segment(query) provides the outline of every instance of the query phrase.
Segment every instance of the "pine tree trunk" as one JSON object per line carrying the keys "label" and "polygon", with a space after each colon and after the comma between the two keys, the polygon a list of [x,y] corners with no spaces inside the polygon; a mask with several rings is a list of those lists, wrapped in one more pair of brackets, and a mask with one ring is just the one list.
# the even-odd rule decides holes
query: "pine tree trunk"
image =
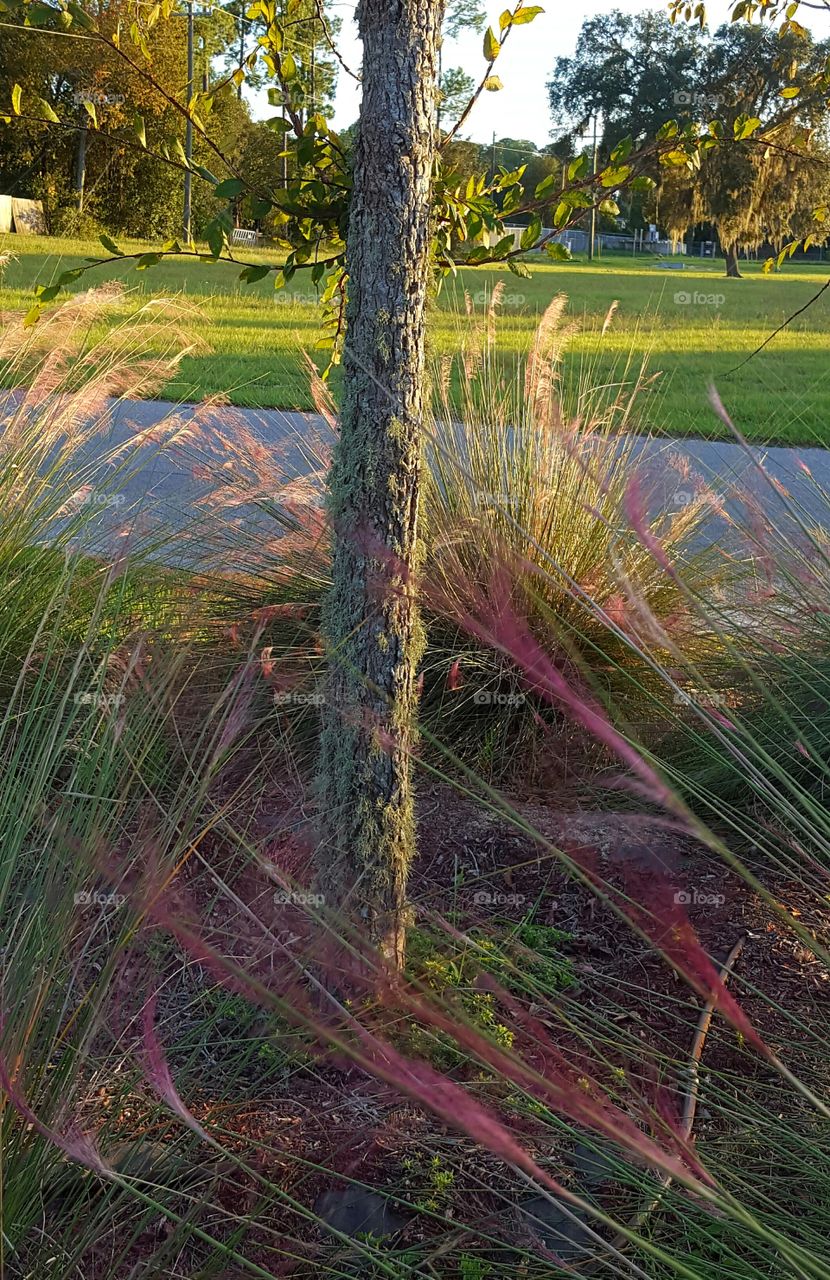
{"label": "pine tree trunk", "polygon": [[416,569],[424,372],[425,312],[430,273],[431,181],[435,144],[437,58],[443,0],[361,0],[357,14],[364,46],[363,94],[355,156],[354,189],[347,243],[349,290],[340,437],[330,477],[333,536],[333,584],[324,608],[323,627],[329,666],[321,745],[318,875],[328,903],[361,922],[368,937],[393,964],[402,964],[405,943],[407,878],[415,841],[411,757],[416,731],[416,668],[424,646],[410,571]]}
{"label": "pine tree trunk", "polygon": [[733,243],[724,246],[724,254],[726,266],[726,274],[727,278],[742,278],[739,266],[737,243]]}

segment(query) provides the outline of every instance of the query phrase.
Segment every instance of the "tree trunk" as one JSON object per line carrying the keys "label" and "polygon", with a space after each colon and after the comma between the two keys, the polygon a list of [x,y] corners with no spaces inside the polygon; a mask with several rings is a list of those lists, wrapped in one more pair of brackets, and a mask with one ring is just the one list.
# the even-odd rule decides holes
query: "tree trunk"
{"label": "tree trunk", "polygon": [[406,883],[415,843],[411,755],[416,733],[416,670],[424,644],[414,595],[421,458],[426,303],[430,274],[431,181],[435,150],[437,60],[443,0],[361,0],[358,16],[364,49],[363,93],[355,157],[354,188],[347,243],[349,283],[340,438],[330,476],[334,582],[324,607],[323,630],[329,665],[321,744],[318,874],[328,904],[359,920],[368,937],[394,965],[403,962],[406,922]]}
{"label": "tree trunk", "polygon": [[726,266],[726,274],[727,278],[742,278],[739,266],[737,243],[732,243],[724,246],[724,254]]}

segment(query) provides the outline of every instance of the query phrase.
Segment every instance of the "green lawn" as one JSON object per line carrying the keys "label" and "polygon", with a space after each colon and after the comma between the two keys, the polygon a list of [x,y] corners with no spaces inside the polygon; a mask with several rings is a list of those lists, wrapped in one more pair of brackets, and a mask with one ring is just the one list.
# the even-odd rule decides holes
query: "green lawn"
{"label": "green lawn", "polygon": [[[724,430],[707,405],[707,386],[714,380],[737,425],[753,440],[830,444],[830,291],[733,377],[728,372],[813,295],[830,273],[830,266],[790,264],[779,275],[765,276],[752,264],[741,281],[724,279],[722,263],[693,260],[682,270],[661,269],[650,260],[614,256],[595,263],[532,264],[533,279],[524,281],[503,270],[464,271],[440,294],[431,318],[431,347],[436,356],[455,349],[467,323],[462,294],[488,292],[501,277],[507,285],[498,342],[506,364],[523,354],[537,317],[557,291],[569,295],[571,315],[583,321],[583,331],[571,344],[566,369],[570,386],[585,378],[607,382],[624,379],[632,356],[637,365],[646,356],[650,370],[661,376],[640,403],[642,425],[679,434],[720,435]],[[317,333],[317,311],[312,293],[303,281],[293,282],[290,302],[275,293],[268,278],[252,286],[240,284],[236,267],[177,259],[137,274],[130,263],[94,270],[86,281],[122,277],[137,300],[149,294],[181,294],[197,303],[204,320],[198,330],[212,350],[186,359],[167,392],[171,398],[198,398],[210,392],[227,392],[236,404],[308,409],[310,401],[300,353],[312,349]],[[0,307],[22,309],[30,306],[33,286],[102,251],[98,243],[5,236],[0,246],[15,253],[0,282]],[[613,299],[620,303],[611,330],[600,340],[599,327]],[[718,301],[678,303],[677,293],[719,295]],[[268,260],[268,253],[239,249],[240,258]]]}

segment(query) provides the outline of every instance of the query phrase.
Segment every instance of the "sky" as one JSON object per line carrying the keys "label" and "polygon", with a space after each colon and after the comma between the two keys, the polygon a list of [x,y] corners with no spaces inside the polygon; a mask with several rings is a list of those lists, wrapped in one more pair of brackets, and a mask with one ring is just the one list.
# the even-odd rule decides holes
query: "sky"
{"label": "sky", "polygon": [[[478,142],[490,142],[495,131],[496,136],[529,139],[539,148],[551,141],[553,127],[545,88],[557,57],[572,55],[583,19],[615,9],[634,12],[650,9],[668,11],[667,0],[649,4],[647,0],[583,0],[582,5],[566,0],[537,0],[547,10],[531,24],[513,29],[495,68],[505,87],[498,93],[483,93],[462,135]],[[444,67],[461,66],[478,81],[484,67],[481,36],[470,32],[458,41],[447,40],[444,47]],[[342,18],[343,28],[337,43],[348,66],[359,68],[362,51],[354,20],[355,0],[333,0],[331,11]],[[356,120],[359,108],[359,84],[340,72],[333,124],[342,129]],[[830,18],[803,10],[798,19],[819,37],[830,35]],[[707,6],[710,28],[726,21],[734,4],[721,0],[710,0]],[[507,0],[490,0],[485,5],[494,28],[498,30],[498,15],[506,6]],[[272,114],[263,98],[253,103],[255,116]]]}

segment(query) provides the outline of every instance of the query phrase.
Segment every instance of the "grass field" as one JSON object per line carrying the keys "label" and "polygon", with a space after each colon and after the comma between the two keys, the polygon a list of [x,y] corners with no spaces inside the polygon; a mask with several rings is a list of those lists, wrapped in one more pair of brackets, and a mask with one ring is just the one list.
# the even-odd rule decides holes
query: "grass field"
{"label": "grass field", "polygon": [[[533,263],[530,281],[490,268],[460,272],[458,280],[447,284],[434,306],[430,324],[431,349],[436,356],[456,350],[467,325],[463,294],[467,289],[480,303],[499,278],[506,280],[498,344],[507,369],[524,353],[536,320],[555,293],[568,294],[570,315],[581,322],[582,330],[573,340],[566,363],[569,386],[628,381],[645,357],[650,371],[661,374],[640,402],[639,420],[644,427],[676,434],[718,436],[725,430],[707,405],[707,387],[714,381],[737,424],[748,437],[765,442],[830,443],[830,290],[748,364],[731,373],[772,331],[813,296],[830,273],[830,265],[789,264],[779,275],[764,276],[754,263],[746,266],[743,280],[726,280],[721,262],[688,261],[678,271],[649,259],[615,256],[591,264],[584,260],[566,264]],[[301,355],[313,349],[319,315],[313,293],[304,281],[292,282],[290,295],[275,294],[269,278],[252,286],[239,283],[237,267],[176,259],[138,273],[130,263],[95,269],[74,288],[117,277],[139,297],[177,294],[193,302],[200,314],[193,325],[211,350],[187,358],[166,393],[173,399],[197,399],[211,392],[226,392],[235,403],[260,407],[308,408],[310,401]],[[48,283],[61,272],[103,252],[97,242],[7,236],[0,239],[0,248],[16,255],[0,276],[0,307],[28,309],[35,283]],[[600,339],[601,322],[614,298],[620,303],[610,331]],[[267,251],[239,250],[244,260],[270,260]],[[128,252],[147,246],[123,245]]]}

